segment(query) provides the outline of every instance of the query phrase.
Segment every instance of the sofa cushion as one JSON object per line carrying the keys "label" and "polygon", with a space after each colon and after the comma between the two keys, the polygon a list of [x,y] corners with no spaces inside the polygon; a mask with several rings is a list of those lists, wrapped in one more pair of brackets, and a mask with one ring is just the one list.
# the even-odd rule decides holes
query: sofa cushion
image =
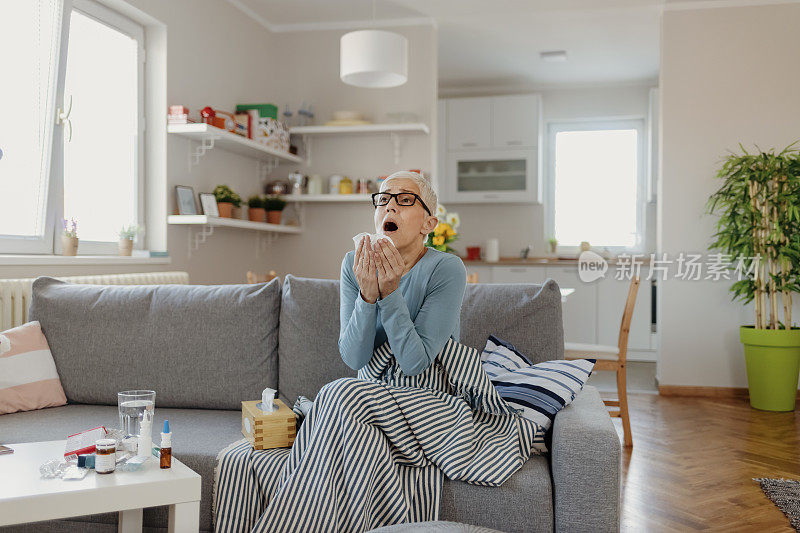
{"label": "sofa cushion", "polygon": [[511,343],[534,363],[538,363],[550,360],[563,359],[564,341],[560,291],[558,285],[551,279],[542,284],[467,284],[461,311],[461,323],[460,342],[481,351],[489,335],[493,334]]}
{"label": "sofa cushion", "polygon": [[53,359],[49,346],[38,322],[33,321],[0,333],[0,414],[27,411],[66,404],[66,399]]}
{"label": "sofa cushion", "polygon": [[277,279],[267,284],[206,286],[194,285],[108,286],[72,284],[50,278],[40,278],[34,281],[30,317],[40,322],[50,347],[69,403],[116,405],[118,391],[137,389],[156,390],[156,407],[184,407],[240,410],[241,401],[260,398],[263,387],[277,387],[277,337],[281,287]]}
{"label": "sofa cushion", "polygon": [[[164,419],[169,419],[172,434],[173,455],[202,477],[200,520],[200,529],[212,531],[211,498],[217,453],[229,444],[242,438],[241,429],[241,412],[232,411],[180,409],[172,409],[156,407],[154,428],[161,428]],[[109,428],[117,428],[119,423],[117,406],[80,405],[76,404],[27,412],[14,413],[0,416],[0,441],[13,448],[14,443],[56,440],[63,440],[68,435],[93,427],[104,425]],[[167,527],[167,507],[144,509],[144,525],[152,527]],[[103,514],[82,518],[87,521],[95,522],[116,523],[117,514]],[[154,442],[158,443],[158,429],[154,429]]]}
{"label": "sofa cushion", "polygon": [[279,395],[291,405],[301,394],[313,400],[322,386],[329,382],[342,377],[355,377],[356,373],[342,361],[338,348],[339,328],[339,280],[299,278],[288,274],[284,280],[280,313],[279,340],[279,374],[278,387]]}
{"label": "sofa cushion", "polygon": [[554,528],[553,513],[553,494],[548,459],[544,456],[538,455],[532,457],[500,487],[492,487],[473,485],[445,478],[442,491],[439,520],[451,521],[492,528],[498,528],[507,533],[524,532],[552,532]]}

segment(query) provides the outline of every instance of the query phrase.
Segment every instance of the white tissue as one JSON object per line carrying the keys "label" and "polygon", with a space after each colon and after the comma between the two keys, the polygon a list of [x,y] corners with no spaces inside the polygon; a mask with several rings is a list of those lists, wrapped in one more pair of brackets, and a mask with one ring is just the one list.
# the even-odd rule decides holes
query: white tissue
{"label": "white tissue", "polygon": [[11,347],[11,345],[10,341],[7,336],[3,335],[0,334],[0,354],[10,351]]}
{"label": "white tissue", "polygon": [[392,240],[389,236],[382,234],[371,234],[366,232],[362,232],[353,237],[354,245],[356,251],[360,242],[365,236],[369,236],[373,251],[378,251],[378,240],[385,239],[394,244]]}
{"label": "white tissue", "polygon": [[272,413],[274,409],[273,408],[273,403],[276,390],[269,388],[265,388],[262,393],[261,411],[268,413]]}

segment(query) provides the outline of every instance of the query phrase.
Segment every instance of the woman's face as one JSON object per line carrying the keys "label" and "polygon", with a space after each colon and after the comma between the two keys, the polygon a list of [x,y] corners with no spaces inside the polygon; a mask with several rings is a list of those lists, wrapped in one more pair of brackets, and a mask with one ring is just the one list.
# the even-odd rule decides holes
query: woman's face
{"label": "woman's face", "polygon": [[[412,206],[401,206],[397,204],[396,198],[392,198],[387,205],[376,207],[374,217],[376,233],[387,235],[398,249],[406,248],[410,245],[422,244],[423,238],[435,228],[437,219],[427,213],[419,199]],[[382,182],[380,192],[398,193],[408,192],[420,195],[420,190],[416,183],[408,178],[396,178]]]}

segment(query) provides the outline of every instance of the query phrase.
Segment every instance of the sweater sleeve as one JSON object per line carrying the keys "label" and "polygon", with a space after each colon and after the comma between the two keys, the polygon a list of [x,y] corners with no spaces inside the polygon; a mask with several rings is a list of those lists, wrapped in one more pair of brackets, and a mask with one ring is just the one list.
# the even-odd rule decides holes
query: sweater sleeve
{"label": "sweater sleeve", "polygon": [[351,369],[358,370],[368,363],[373,353],[376,331],[377,304],[365,302],[361,296],[359,287],[352,269],[354,252],[349,252],[342,261],[340,277],[340,325],[339,348],[342,359]]}
{"label": "sweater sleeve", "polygon": [[461,307],[466,285],[466,270],[461,260],[455,255],[444,259],[435,266],[430,278],[422,305],[414,321],[412,321],[402,294],[399,289],[377,302],[381,313],[381,320],[393,353],[404,374],[409,375],[416,375],[427,369],[443,348],[459,320]]}

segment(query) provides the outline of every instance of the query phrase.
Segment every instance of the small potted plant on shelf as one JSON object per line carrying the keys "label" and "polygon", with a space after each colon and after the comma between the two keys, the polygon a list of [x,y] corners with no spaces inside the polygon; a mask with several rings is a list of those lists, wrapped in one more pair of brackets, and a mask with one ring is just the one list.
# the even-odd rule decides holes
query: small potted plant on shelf
{"label": "small potted plant on shelf", "polygon": [[266,222],[266,211],[264,207],[264,198],[259,195],[254,195],[248,198],[248,217],[250,221],[259,222]]}
{"label": "small potted plant on shelf", "polygon": [[281,224],[281,214],[286,205],[286,201],[278,195],[274,196],[268,196],[263,200],[263,204],[266,211],[267,222],[273,224]]}
{"label": "small potted plant on shelf", "polygon": [[77,255],[77,250],[79,241],[77,233],[77,223],[75,219],[71,218],[69,224],[66,219],[62,219],[62,223],[63,233],[61,237],[62,253],[63,256],[73,256]]}
{"label": "small potted plant on shelf", "polygon": [[[800,328],[792,327],[792,294],[800,291],[800,152],[790,146],[777,154],[773,151],[749,153],[742,147],[743,154],[732,154],[726,158],[716,177],[723,181],[720,189],[709,198],[708,211],[719,215],[715,240],[709,247],[730,257],[744,273],[730,288],[734,298],[746,302],[754,302],[755,324],[739,326],[739,336],[743,345],[751,407],[771,411],[789,411],[794,410],[800,369]],[[782,307],[783,321],[779,315]]]}
{"label": "small potted plant on shelf", "polygon": [[135,239],[141,230],[140,225],[132,224],[127,227],[123,226],[119,232],[118,253],[119,256],[131,256],[134,242]]}
{"label": "small potted plant on shelf", "polygon": [[228,218],[232,218],[233,209],[234,207],[238,208],[241,204],[241,197],[228,186],[226,185],[218,185],[213,192],[217,202],[220,217]]}
{"label": "small potted plant on shelf", "polygon": [[549,251],[550,254],[555,255],[557,251],[558,241],[553,237],[552,237],[548,239]]}

